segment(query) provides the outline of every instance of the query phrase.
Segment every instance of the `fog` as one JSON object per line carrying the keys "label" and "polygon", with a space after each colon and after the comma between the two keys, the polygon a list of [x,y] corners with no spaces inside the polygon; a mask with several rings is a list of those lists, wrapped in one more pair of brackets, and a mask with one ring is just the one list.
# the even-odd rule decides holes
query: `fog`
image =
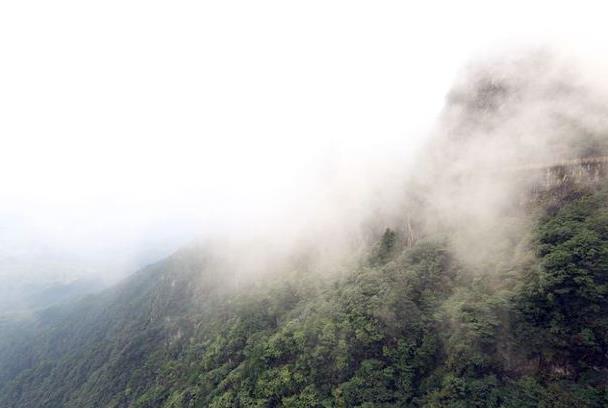
{"label": "fog", "polygon": [[322,231],[327,240],[337,240],[336,231],[355,231],[364,219],[401,212],[399,199],[409,175],[421,171],[415,158],[437,131],[436,119],[446,120],[445,100],[471,60],[484,60],[499,50],[550,44],[565,54],[574,53],[600,73],[605,53],[602,10],[579,7],[575,10],[555,2],[512,2],[500,9],[480,1],[452,5],[430,2],[415,7],[401,2],[308,2],[296,5],[279,2],[186,2],[175,4],[136,1],[99,3],[25,1],[0,4],[0,107],[3,115],[0,124],[0,277],[9,289],[14,282],[65,281],[85,276],[110,283],[198,238],[251,238],[258,235],[300,237],[308,231]]}
{"label": "fog", "polygon": [[418,163],[409,188],[412,197],[410,207],[416,218],[420,235],[443,233],[450,235],[450,240],[463,260],[475,267],[490,269],[489,264],[509,261],[529,230],[541,200],[547,208],[560,202],[567,190],[556,188],[561,184],[580,183],[591,185],[594,181],[594,169],[580,169],[583,174],[578,178],[567,172],[553,175],[549,169],[558,164],[584,158],[598,158],[606,155],[608,123],[608,91],[602,77],[597,75],[598,63],[553,46],[512,48],[485,55],[465,65],[446,98],[446,104],[425,149],[417,159]]}

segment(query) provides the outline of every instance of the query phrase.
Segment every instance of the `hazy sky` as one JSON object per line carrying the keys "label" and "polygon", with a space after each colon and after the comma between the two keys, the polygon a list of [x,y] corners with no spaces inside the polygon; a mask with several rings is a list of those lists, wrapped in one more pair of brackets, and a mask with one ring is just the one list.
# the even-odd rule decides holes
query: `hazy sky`
{"label": "hazy sky", "polygon": [[203,231],[261,228],[271,220],[289,220],[289,208],[313,206],[319,190],[329,189],[344,178],[355,180],[374,172],[388,172],[380,163],[404,162],[421,142],[443,104],[443,98],[457,72],[470,58],[511,44],[534,45],[547,42],[593,55],[605,55],[605,9],[579,1],[574,8],[556,1],[462,2],[350,1],[52,1],[7,0],[0,5],[0,259],[41,247],[51,252],[123,259],[158,246],[167,251]]}

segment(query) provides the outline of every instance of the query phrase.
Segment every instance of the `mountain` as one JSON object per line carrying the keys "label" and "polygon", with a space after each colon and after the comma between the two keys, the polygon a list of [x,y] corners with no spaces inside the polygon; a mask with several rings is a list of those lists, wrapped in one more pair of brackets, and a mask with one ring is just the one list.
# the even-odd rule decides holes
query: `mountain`
{"label": "mountain", "polygon": [[[436,136],[422,155],[419,170],[407,183],[402,215],[387,225],[376,225],[355,248],[328,258],[329,249],[306,244],[276,256],[260,257],[265,242],[237,245],[219,241],[195,244],[137,272],[118,285],[75,302],[63,303],[17,320],[0,321],[0,407],[532,407],[602,407],[608,405],[608,187],[603,146],[606,134],[595,119],[603,110],[581,114],[578,105],[595,106],[585,90],[562,75],[554,63],[536,55],[474,71],[450,95]],[[522,124],[532,125],[539,138],[531,141]],[[530,72],[546,75],[529,79]]]}
{"label": "mountain", "polygon": [[541,214],[530,237],[522,237],[509,263],[495,264],[490,272],[464,266],[444,239],[424,239],[408,247],[400,235],[388,229],[370,252],[367,260],[346,274],[322,281],[316,273],[305,270],[306,264],[278,279],[268,279],[238,287],[222,269],[222,262],[199,248],[191,248],[144,269],[119,286],[71,305],[52,308],[40,314],[18,339],[0,349],[0,407],[45,407],[330,406],[578,406],[604,406],[608,401],[608,337],[608,277],[608,212],[606,188],[592,193],[574,191],[559,209]]}

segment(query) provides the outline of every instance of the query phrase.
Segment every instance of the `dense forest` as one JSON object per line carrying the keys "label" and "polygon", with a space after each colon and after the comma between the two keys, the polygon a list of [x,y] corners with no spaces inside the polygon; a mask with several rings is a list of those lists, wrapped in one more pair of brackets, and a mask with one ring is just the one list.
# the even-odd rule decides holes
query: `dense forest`
{"label": "dense forest", "polygon": [[[606,156],[605,105],[544,57],[535,56],[521,61],[476,70],[450,93],[439,130],[420,158],[414,178],[403,182],[405,198],[390,205],[399,216],[373,216],[368,233],[355,249],[323,263],[322,244],[297,248],[256,275],[239,275],[239,269],[252,261],[231,246],[195,244],[135,273],[118,285],[75,302],[63,303],[23,317],[0,320],[0,408],[161,407],[603,407],[608,406],[608,183],[606,160],[571,168],[563,160]],[[547,160],[556,160],[563,165],[545,166]]]}
{"label": "dense forest", "polygon": [[45,310],[34,327],[21,327],[29,335],[6,340],[0,355],[0,407],[373,407],[406,406],[443,407],[599,407],[608,405],[608,225],[607,190],[570,192],[559,207],[541,206],[530,234],[523,236],[506,259],[482,270],[467,267],[453,255],[449,240],[442,236],[428,237],[409,245],[401,234],[388,228],[362,261],[350,271],[322,279],[300,259],[278,277],[235,288],[206,251],[190,248],[139,272],[120,286],[73,304]]}

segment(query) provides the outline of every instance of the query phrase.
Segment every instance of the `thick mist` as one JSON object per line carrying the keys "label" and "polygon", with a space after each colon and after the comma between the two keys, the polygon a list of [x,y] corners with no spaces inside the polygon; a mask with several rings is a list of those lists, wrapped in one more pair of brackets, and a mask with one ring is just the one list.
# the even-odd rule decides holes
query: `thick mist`
{"label": "thick mist", "polygon": [[[500,262],[508,258],[528,231],[535,201],[539,192],[569,181],[568,175],[550,176],[550,168],[561,163],[606,156],[608,139],[608,94],[600,76],[594,76],[597,66],[585,59],[547,47],[539,48],[517,48],[494,53],[472,61],[464,68],[446,97],[446,104],[428,144],[421,155],[409,188],[412,197],[409,205],[421,235],[450,234],[452,243],[465,260],[479,266],[489,262]],[[547,185],[548,179],[557,177],[552,186]]]}
{"label": "thick mist", "polygon": [[306,254],[309,267],[325,275],[351,268],[366,258],[387,227],[393,229],[403,241],[411,244],[423,239],[446,239],[460,260],[479,273],[489,273],[516,256],[537,219],[536,204],[546,191],[557,202],[562,198],[554,187],[582,180],[568,180],[568,173],[552,176],[549,170],[559,164],[606,156],[608,125],[607,92],[594,73],[596,66],[580,57],[547,47],[510,48],[474,59],[461,69],[454,84],[446,94],[445,105],[431,131],[425,133],[419,148],[411,155],[386,153],[375,162],[349,161],[329,179],[318,179],[311,206],[293,205],[288,211],[284,222],[266,224],[255,230],[237,230],[227,235],[218,235],[217,249],[243,280],[270,272],[285,272],[296,267],[293,259]]}
{"label": "thick mist", "polygon": [[[31,217],[5,215],[4,252],[0,266],[6,284],[5,308],[23,303],[19,294],[77,281],[88,281],[94,291],[172,253],[185,245],[212,252],[238,281],[249,281],[271,272],[294,269],[294,260],[303,257],[320,273],[330,274],[356,265],[388,226],[412,242],[429,237],[447,236],[462,260],[480,268],[509,258],[530,227],[528,202],[534,186],[542,182],[543,172],[535,169],[554,163],[581,158],[602,156],[605,152],[608,111],[604,108],[607,94],[593,73],[596,66],[581,58],[545,47],[506,49],[477,57],[459,70],[433,127],[403,135],[401,140],[377,137],[352,143],[334,140],[330,146],[317,140],[299,145],[309,153],[305,162],[294,150],[269,147],[271,155],[263,157],[260,151],[252,148],[253,159],[225,154],[224,164],[214,170],[235,166],[240,170],[227,178],[218,173],[218,195],[194,185],[191,195],[167,196],[167,202],[104,206],[104,212],[89,204],[26,208]],[[255,166],[248,170],[240,166],[245,162]]]}
{"label": "thick mist", "polygon": [[[448,225],[473,237],[494,234],[497,215],[522,189],[508,176],[486,177],[469,184],[462,182],[481,168],[496,169],[566,158],[568,134],[579,132],[598,133],[604,128],[602,91],[595,86],[602,71],[602,12],[589,7],[575,10],[554,2],[533,4],[513,2],[499,12],[482,2],[453,5],[387,3],[380,7],[346,2],[314,2],[304,5],[262,4],[185,4],[180,8],[134,1],[83,7],[67,0],[53,6],[35,2],[0,6],[0,50],[6,59],[0,67],[0,106],[4,112],[0,127],[0,276],[5,303],[17,303],[20,289],[32,291],[86,279],[94,289],[112,284],[145,265],[165,257],[191,242],[223,241],[242,248],[255,240],[262,252],[286,254],[301,247],[319,248],[328,259],[348,258],[389,226],[417,237],[431,235]],[[524,43],[527,49],[545,41],[558,45],[563,57],[550,52],[513,52],[512,43]],[[587,58],[582,68],[565,55],[573,49]],[[329,270],[341,262],[327,261]],[[469,68],[461,69],[473,57]]]}

